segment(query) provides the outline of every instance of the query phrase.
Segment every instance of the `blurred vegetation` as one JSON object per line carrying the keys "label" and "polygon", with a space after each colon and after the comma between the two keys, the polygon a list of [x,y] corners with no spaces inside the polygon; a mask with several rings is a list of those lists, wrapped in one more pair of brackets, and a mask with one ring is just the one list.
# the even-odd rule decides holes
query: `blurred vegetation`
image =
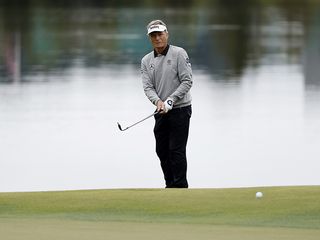
{"label": "blurred vegetation", "polygon": [[[319,8],[319,2],[312,0],[303,1],[295,0],[213,0],[158,1],[144,0],[131,1],[125,0],[100,0],[90,1],[80,0],[68,1],[28,0],[24,1],[10,0],[1,0],[0,5],[0,69],[0,78],[5,75],[8,60],[12,53],[18,35],[21,46],[22,75],[25,76],[35,71],[50,72],[59,72],[69,68],[76,60],[88,67],[97,67],[104,64],[133,64],[138,67],[141,57],[150,50],[150,45],[145,35],[145,25],[154,18],[162,18],[169,23],[170,38],[173,44],[181,46],[187,49],[195,69],[203,69],[220,79],[234,78],[241,75],[248,64],[255,68],[267,55],[276,58],[267,60],[274,64],[284,61],[300,64],[303,51],[302,47],[306,36],[304,29],[312,31],[314,10]],[[268,39],[270,28],[275,29],[276,39]],[[280,53],[287,55],[286,59],[279,59]]]}
{"label": "blurred vegetation", "polygon": [[176,1],[168,0],[157,1],[151,0],[137,0],[133,1],[129,0],[89,0],[91,1],[83,0],[57,0],[53,1],[47,0],[26,0],[22,1],[16,0],[1,0],[0,3],[1,6],[22,6],[29,5],[46,6],[50,7],[55,6],[67,7],[82,6],[90,6],[103,7],[110,6],[117,7],[130,6],[134,7],[149,6],[159,7],[163,6],[176,7],[184,7],[207,6],[213,6],[218,4],[223,5],[236,5],[240,4],[244,5],[251,4],[278,5],[301,5],[301,3],[309,4],[319,2],[316,0],[241,0],[243,1],[235,0],[174,0]]}

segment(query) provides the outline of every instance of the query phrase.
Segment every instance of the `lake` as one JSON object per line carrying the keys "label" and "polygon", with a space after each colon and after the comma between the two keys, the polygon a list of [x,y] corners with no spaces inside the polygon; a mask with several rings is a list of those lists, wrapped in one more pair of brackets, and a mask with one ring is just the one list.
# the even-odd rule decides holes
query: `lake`
{"label": "lake", "polygon": [[78,1],[65,5],[54,4],[49,1],[32,1],[24,5],[0,4],[0,192],[114,188],[163,188],[164,183],[159,161],[156,156],[153,129],[154,120],[150,119],[124,132],[120,132],[117,126],[118,121],[125,127],[151,114],[155,109],[144,95],[140,75],[140,59],[152,49],[144,28],[151,19],[162,19],[167,23],[171,44],[181,46],[187,50],[193,67],[194,84],[191,90],[193,106],[188,147],[188,180],[191,188],[212,188],[295,185],[320,185],[320,151],[320,4],[315,1],[238,1],[188,1],[172,3],[165,1],[156,4],[151,1],[139,1],[134,5],[125,1],[113,4]]}

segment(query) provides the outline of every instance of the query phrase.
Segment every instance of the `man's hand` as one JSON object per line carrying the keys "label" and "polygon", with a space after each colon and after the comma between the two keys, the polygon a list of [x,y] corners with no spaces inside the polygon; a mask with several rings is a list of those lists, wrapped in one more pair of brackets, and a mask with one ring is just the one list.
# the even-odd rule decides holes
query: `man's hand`
{"label": "man's hand", "polygon": [[157,112],[162,113],[160,114],[164,114],[171,110],[173,106],[173,100],[170,98],[168,98],[164,103],[162,100],[158,100],[157,103]]}
{"label": "man's hand", "polygon": [[165,102],[164,103],[164,107],[165,109],[164,110],[166,113],[171,110],[172,110],[173,106],[173,100],[171,98],[167,98]]}
{"label": "man's hand", "polygon": [[164,102],[162,100],[158,100],[157,103],[157,109],[156,110],[157,112],[162,114],[165,113],[164,110]]}

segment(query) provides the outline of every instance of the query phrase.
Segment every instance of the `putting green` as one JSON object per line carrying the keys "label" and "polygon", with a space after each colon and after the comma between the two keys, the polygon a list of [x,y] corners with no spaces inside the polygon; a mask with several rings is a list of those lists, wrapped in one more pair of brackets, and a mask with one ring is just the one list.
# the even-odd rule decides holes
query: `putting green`
{"label": "putting green", "polygon": [[[217,239],[307,239],[319,239],[320,233],[320,186],[305,186],[303,187],[277,187],[255,188],[221,189],[129,189],[50,192],[16,193],[0,193],[0,239],[96,239]],[[256,191],[261,191],[265,194],[262,199],[256,200],[255,195]]]}

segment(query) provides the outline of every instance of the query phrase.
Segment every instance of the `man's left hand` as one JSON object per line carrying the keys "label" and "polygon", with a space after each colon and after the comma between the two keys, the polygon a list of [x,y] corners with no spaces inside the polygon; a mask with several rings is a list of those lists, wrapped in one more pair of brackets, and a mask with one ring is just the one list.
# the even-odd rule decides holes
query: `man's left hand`
{"label": "man's left hand", "polygon": [[171,110],[172,110],[173,106],[173,100],[171,98],[167,98],[167,100],[165,100],[164,105],[164,112],[166,112],[166,113]]}

